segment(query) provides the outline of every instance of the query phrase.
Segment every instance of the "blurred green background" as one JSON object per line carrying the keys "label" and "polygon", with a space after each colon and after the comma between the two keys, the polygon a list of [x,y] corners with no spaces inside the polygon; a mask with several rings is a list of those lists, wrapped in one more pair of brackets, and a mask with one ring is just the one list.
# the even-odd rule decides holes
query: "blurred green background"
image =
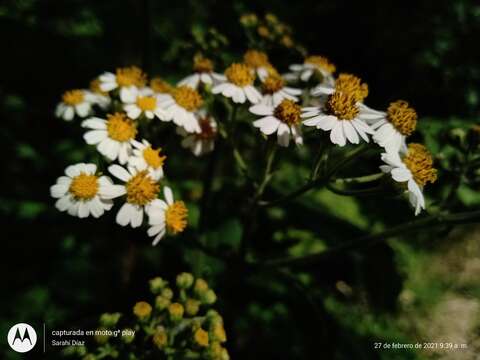
{"label": "blurred green background", "polygon": [[[229,40],[222,54],[226,60],[241,56],[247,46],[238,18],[246,12],[273,13],[292,26],[294,38],[313,54],[326,54],[340,70],[358,74],[370,85],[369,106],[384,109],[389,102],[401,98],[409,100],[421,116],[421,130],[415,139],[425,141],[437,153],[445,147],[443,132],[450,127],[465,127],[477,122],[480,97],[480,6],[475,0],[437,1],[313,1],[179,1],[7,0],[0,4],[0,31],[2,38],[0,101],[2,167],[0,213],[3,232],[0,259],[2,282],[0,333],[5,334],[12,324],[23,321],[42,327],[93,327],[101,311],[126,311],[147,293],[147,280],[157,275],[172,279],[180,271],[191,271],[206,278],[219,295],[218,307],[225,319],[231,359],[472,359],[480,350],[480,228],[473,226],[422,232],[330,259],[311,267],[287,271],[249,272],[234,261],[226,262],[206,255],[191,244],[198,219],[201,182],[208,159],[195,159],[180,148],[175,134],[158,140],[169,155],[167,170],[171,182],[189,205],[193,229],[182,237],[167,239],[153,249],[144,231],[114,226],[114,211],[98,220],[80,220],[55,211],[48,188],[70,163],[96,159],[95,150],[85,145],[78,124],[69,124],[53,117],[54,108],[64,90],[88,86],[89,81],[100,73],[122,65],[139,64],[149,73],[174,81],[189,73],[197,42],[214,28]],[[257,259],[287,255],[301,256],[413,217],[406,201],[378,198],[351,199],[316,190],[285,208],[276,207],[259,215],[259,229],[252,247]],[[227,158],[219,165],[226,177],[214,186],[214,206],[210,206],[205,241],[219,251],[235,249],[242,235],[241,214],[229,205],[244,200],[245,185],[236,178]],[[303,150],[294,155],[282,151],[281,168],[269,197],[298,186],[309,169],[309,153]],[[463,353],[373,350],[373,342],[409,342],[443,341],[470,344]],[[479,208],[478,188],[461,188],[451,208]],[[270,60],[280,65],[303,61],[298,54],[277,52]],[[19,358],[8,349],[3,334],[0,345],[5,359]],[[32,352],[28,358],[58,358],[61,354],[50,351],[47,355]],[[378,165],[374,160],[361,170],[366,174],[375,170]],[[435,194],[443,192],[440,184],[430,190]]]}

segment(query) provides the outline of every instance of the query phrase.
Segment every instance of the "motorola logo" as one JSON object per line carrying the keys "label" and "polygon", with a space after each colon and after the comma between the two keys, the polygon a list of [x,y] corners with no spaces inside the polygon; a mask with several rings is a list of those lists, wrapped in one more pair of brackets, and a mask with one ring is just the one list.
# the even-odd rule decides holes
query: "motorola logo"
{"label": "motorola logo", "polygon": [[10,328],[7,338],[8,343],[11,348],[15,351],[20,353],[24,353],[30,351],[35,345],[37,341],[37,335],[33,327],[28,324],[24,323],[18,323]]}

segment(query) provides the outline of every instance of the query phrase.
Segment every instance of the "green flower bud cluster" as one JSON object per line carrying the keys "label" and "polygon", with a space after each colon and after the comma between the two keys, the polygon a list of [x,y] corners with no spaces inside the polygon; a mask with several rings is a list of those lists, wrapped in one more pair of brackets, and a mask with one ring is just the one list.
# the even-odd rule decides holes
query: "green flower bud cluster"
{"label": "green flower bud cluster", "polygon": [[[99,333],[88,342],[86,346],[64,350],[64,354],[78,358],[92,360],[103,358],[106,354],[111,358],[118,358],[131,360],[153,358],[190,358],[210,360],[229,360],[229,354],[224,345],[227,339],[222,318],[217,311],[210,307],[216,302],[216,295],[203,278],[195,278],[191,273],[181,273],[176,277],[175,282],[171,283],[159,277],[150,280],[149,284],[151,299],[146,298],[134,303],[130,314],[112,313],[105,313],[100,316],[98,327]],[[120,330],[121,336],[109,335],[114,330]]]}

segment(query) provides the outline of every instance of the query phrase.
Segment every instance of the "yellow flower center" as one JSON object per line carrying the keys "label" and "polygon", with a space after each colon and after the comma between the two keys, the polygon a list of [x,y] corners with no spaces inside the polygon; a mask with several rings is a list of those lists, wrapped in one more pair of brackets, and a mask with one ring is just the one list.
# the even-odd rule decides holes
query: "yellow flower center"
{"label": "yellow flower center", "polygon": [[357,102],[363,101],[367,97],[369,92],[367,83],[362,83],[360,78],[354,75],[345,73],[341,73],[336,81],[335,86],[336,91],[350,94],[354,97]]}
{"label": "yellow flower center", "polygon": [[182,232],[186,228],[187,224],[187,219],[188,211],[183,201],[176,201],[171,205],[169,205],[166,211],[165,218],[167,228],[172,234],[176,234]]}
{"label": "yellow flower center", "polygon": [[151,167],[155,169],[157,169],[163,166],[166,156],[160,156],[160,154],[161,148],[155,149],[153,149],[150,145],[143,150],[143,157],[147,164]]}
{"label": "yellow flower center", "polygon": [[156,107],[157,103],[155,98],[150,96],[138,96],[136,102],[137,106],[143,111],[154,111]]}
{"label": "yellow flower center", "polygon": [[354,96],[351,94],[340,92],[335,92],[329,96],[325,106],[327,114],[332,115],[336,117],[340,120],[353,120],[359,114],[359,110],[356,104],[357,102]]}
{"label": "yellow flower center", "polygon": [[117,141],[122,142],[128,141],[135,138],[137,133],[137,129],[135,124],[132,119],[127,118],[125,114],[116,112],[118,113],[112,114],[107,115],[107,131],[110,138]]}
{"label": "yellow flower center", "polygon": [[184,313],[184,308],[182,304],[178,303],[173,303],[169,305],[168,310],[171,316],[176,317],[182,317]]}
{"label": "yellow flower center", "polygon": [[69,188],[69,192],[78,200],[89,200],[93,198],[97,194],[99,186],[98,183],[98,177],[94,175],[89,175],[82,172],[78,176],[74,177],[71,183]]}
{"label": "yellow flower center", "polygon": [[266,77],[262,85],[264,93],[271,94],[272,94],[280,90],[284,87],[284,81],[282,77],[280,75],[276,74],[270,74],[270,75]]}
{"label": "yellow flower center", "polygon": [[408,102],[402,100],[391,102],[387,110],[387,118],[393,125],[401,134],[406,136],[411,135],[416,128],[417,120],[417,113],[413,108],[409,106]]}
{"label": "yellow flower center", "polygon": [[173,92],[173,96],[177,104],[179,105],[188,111],[192,112],[198,109],[203,103],[203,98],[196,90],[191,88],[187,86],[178,86]]}
{"label": "yellow flower center", "polygon": [[286,124],[290,126],[298,124],[301,122],[301,107],[293,101],[288,99],[284,99],[274,110],[274,116]]}
{"label": "yellow flower center", "polygon": [[199,73],[206,72],[212,72],[213,70],[213,63],[210,59],[202,57],[203,56],[195,56],[194,59],[193,69],[194,71]]}
{"label": "yellow flower center", "polygon": [[160,327],[160,328],[156,330],[152,339],[152,340],[154,344],[157,348],[161,349],[167,345],[168,340],[168,336],[164,328],[162,327]]}
{"label": "yellow flower center", "polygon": [[90,90],[95,93],[98,94],[105,96],[109,95],[108,94],[108,92],[102,91],[100,87],[100,81],[98,78],[93,80],[90,83]]}
{"label": "yellow flower center", "polygon": [[415,182],[421,186],[425,186],[427,182],[434,183],[437,178],[437,170],[433,166],[433,159],[431,155],[424,145],[416,143],[408,144],[408,148],[407,155],[403,159],[403,161],[408,168],[412,172]]}
{"label": "yellow flower center", "polygon": [[260,36],[266,38],[270,36],[270,32],[268,28],[268,27],[262,25],[257,28],[257,31]]}
{"label": "yellow flower center", "polygon": [[200,328],[196,330],[194,334],[194,339],[197,344],[202,347],[207,347],[209,344],[209,339],[208,332],[207,332],[201,328]]}
{"label": "yellow flower center", "polygon": [[221,322],[216,322],[213,326],[213,331],[212,331],[215,338],[217,340],[221,342],[225,342],[226,340],[226,333],[224,327]]}
{"label": "yellow flower center", "polygon": [[173,89],[173,87],[168,83],[159,77],[154,77],[156,78],[151,79],[150,84],[151,89],[155,92],[158,93],[170,93]]}
{"label": "yellow flower center", "polygon": [[244,61],[245,64],[253,68],[257,68],[270,65],[267,54],[263,52],[256,50],[247,50],[243,57]]}
{"label": "yellow flower center", "polygon": [[336,69],[336,66],[332,63],[325,57],[324,56],[314,55],[315,56],[310,56],[305,59],[305,64],[310,64],[315,66],[320,69],[325,71],[330,74],[334,73]]}
{"label": "yellow flower center", "polygon": [[226,75],[228,81],[240,87],[244,87],[252,84],[255,79],[255,75],[251,68],[248,65],[239,63],[234,63],[228,67],[225,72],[225,77]]}
{"label": "yellow flower center", "polygon": [[139,172],[126,183],[127,197],[127,202],[132,204],[141,205],[145,205],[149,203],[153,200],[157,198],[160,188],[158,183],[151,178],[148,174],[147,170]]}
{"label": "yellow flower center", "polygon": [[131,86],[133,85],[139,87],[143,87],[146,83],[146,74],[139,68],[135,66],[130,66],[132,67],[118,68],[116,71],[116,79],[117,83],[120,87],[127,86]]}
{"label": "yellow flower center", "polygon": [[81,90],[76,89],[74,90],[66,91],[63,95],[62,97],[62,101],[66,104],[72,106],[76,105],[84,101],[84,92]]}

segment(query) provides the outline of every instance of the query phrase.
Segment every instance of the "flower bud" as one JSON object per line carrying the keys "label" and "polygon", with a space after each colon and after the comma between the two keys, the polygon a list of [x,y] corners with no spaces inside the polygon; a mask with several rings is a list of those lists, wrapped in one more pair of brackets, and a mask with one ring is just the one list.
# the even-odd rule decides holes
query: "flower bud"
{"label": "flower bud", "polygon": [[204,295],[209,288],[207,282],[204,280],[200,278],[195,281],[194,290],[195,294],[199,296],[200,297]]}
{"label": "flower bud", "polygon": [[170,304],[170,300],[160,295],[158,295],[155,300],[155,307],[160,311],[161,311],[167,308]]}
{"label": "flower bud", "polygon": [[250,27],[256,26],[258,22],[258,19],[256,15],[252,13],[248,13],[250,14],[245,14],[240,17],[240,22],[243,26]]}
{"label": "flower bud", "polygon": [[153,336],[152,340],[155,346],[159,349],[165,348],[168,343],[168,335],[163,326],[158,326]]}
{"label": "flower bud", "polygon": [[110,336],[105,333],[105,330],[108,330],[104,328],[100,328],[98,329],[97,329],[94,339],[98,344],[102,345],[108,342]]}
{"label": "flower bud", "polygon": [[166,287],[168,288],[164,288],[161,292],[161,296],[167,299],[171,300],[173,297],[173,292],[170,288]]}
{"label": "flower bud", "polygon": [[211,335],[212,339],[217,341],[221,342],[221,343],[226,341],[226,333],[223,324],[220,322],[215,322],[211,327]]}
{"label": "flower bud", "polygon": [[179,274],[176,279],[176,283],[179,288],[182,289],[187,289],[191,287],[193,283],[194,279],[193,275],[189,273],[184,272],[184,273]]}
{"label": "flower bud", "polygon": [[152,311],[152,309],[151,305],[144,301],[141,301],[136,303],[133,309],[133,313],[141,320],[145,319],[149,317]]}
{"label": "flower bud", "polygon": [[188,316],[194,316],[198,313],[200,305],[200,301],[192,299],[187,299],[187,300],[185,303],[185,310]]}
{"label": "flower bud", "polygon": [[121,313],[105,313],[100,316],[100,325],[105,326],[103,327],[109,328],[113,327],[117,324],[119,320],[122,315]]}
{"label": "flower bud", "polygon": [[214,303],[215,303],[217,298],[215,293],[213,290],[209,289],[201,296],[201,299],[203,303],[210,305]]}
{"label": "flower bud", "polygon": [[156,278],[150,280],[150,289],[153,294],[159,294],[163,288],[167,286],[168,282],[164,280],[160,277],[156,277]]}
{"label": "flower bud", "polygon": [[125,344],[129,344],[133,342],[135,338],[134,331],[132,329],[128,328],[124,329],[125,330],[129,330],[128,332],[126,331],[127,335],[122,336],[121,339]]}
{"label": "flower bud", "polygon": [[207,347],[209,343],[209,339],[208,332],[207,332],[201,328],[199,328],[195,331],[194,336],[194,340],[196,344],[202,347]]}
{"label": "flower bud", "polygon": [[170,319],[175,322],[180,320],[183,318],[184,310],[183,306],[179,303],[172,303],[168,308],[169,313],[170,315]]}

